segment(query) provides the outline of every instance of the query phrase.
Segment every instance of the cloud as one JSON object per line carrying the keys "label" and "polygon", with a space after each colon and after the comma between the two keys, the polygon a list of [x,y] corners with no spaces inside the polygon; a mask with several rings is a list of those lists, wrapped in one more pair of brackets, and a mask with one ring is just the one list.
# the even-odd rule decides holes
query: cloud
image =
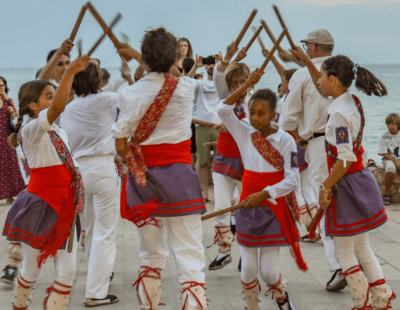
{"label": "cloud", "polygon": [[399,4],[400,0],[288,0],[289,3],[297,4],[297,3],[306,5],[319,6],[327,6],[348,5],[378,5]]}

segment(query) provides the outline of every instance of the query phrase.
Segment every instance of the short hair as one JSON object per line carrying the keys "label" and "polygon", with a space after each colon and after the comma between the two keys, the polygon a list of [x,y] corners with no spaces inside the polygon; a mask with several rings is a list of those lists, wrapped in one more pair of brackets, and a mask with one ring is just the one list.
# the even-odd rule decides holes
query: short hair
{"label": "short hair", "polygon": [[[54,49],[50,51],[47,56],[47,61],[45,62],[49,62],[52,57],[57,51],[59,49]],[[64,53],[62,54],[68,56],[69,59],[70,57],[70,55],[68,53]]]}
{"label": "short hair", "polygon": [[75,92],[77,96],[82,96],[84,97],[88,95],[98,93],[100,89],[100,85],[102,77],[100,68],[96,65],[92,63],[89,63],[85,70],[78,72],[75,76],[72,84],[72,88]]}
{"label": "short hair", "polygon": [[0,76],[0,80],[2,80],[4,84],[5,88],[5,93],[8,94],[9,90],[9,88],[8,88],[6,79],[4,77]]}
{"label": "short hair", "polygon": [[186,74],[188,74],[192,68],[195,62],[193,58],[185,58],[182,62],[182,67]]}
{"label": "short hair", "polygon": [[35,75],[35,76],[36,81],[39,77],[42,71],[42,68],[38,69]]}
{"label": "short hair", "polygon": [[317,44],[318,47],[320,51],[322,51],[324,53],[329,54],[331,55],[333,51],[334,47],[334,45],[321,44]]}
{"label": "short hair", "polygon": [[154,30],[147,31],[143,39],[141,49],[142,55],[142,59],[148,66],[151,72],[167,73],[175,62],[175,58],[177,47],[177,42],[175,37],[169,32],[167,32],[165,28],[162,27]]}
{"label": "short hair", "polygon": [[386,117],[385,122],[386,125],[390,124],[395,121],[396,121],[398,128],[399,130],[400,128],[400,115],[399,115],[396,113],[391,113]]}
{"label": "short hair", "polygon": [[230,90],[233,90],[232,85],[234,79],[237,78],[244,77],[247,79],[250,75],[250,68],[245,63],[233,62],[227,67],[227,68],[225,72],[225,78],[227,85]]}
{"label": "short hair", "polygon": [[286,69],[288,70],[284,70],[283,75],[287,81],[291,81],[290,80],[293,75],[297,70],[298,69]]}
{"label": "short hair", "polygon": [[267,88],[263,89],[260,89],[255,92],[251,97],[249,101],[249,108],[250,108],[252,101],[256,99],[260,99],[264,100],[268,102],[269,106],[273,112],[275,111],[277,104],[277,98],[274,92],[271,90]]}
{"label": "short hair", "polygon": [[96,58],[91,58],[91,60],[94,60],[98,62],[98,63],[100,67],[101,63],[100,59]]}
{"label": "short hair", "polygon": [[110,78],[110,74],[108,70],[104,68],[101,68],[101,79],[103,83],[107,83],[108,82]]}

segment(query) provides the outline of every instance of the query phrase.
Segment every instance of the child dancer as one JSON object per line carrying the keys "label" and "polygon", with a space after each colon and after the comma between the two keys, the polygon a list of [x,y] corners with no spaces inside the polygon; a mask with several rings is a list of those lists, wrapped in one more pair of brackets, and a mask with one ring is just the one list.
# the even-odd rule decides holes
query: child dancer
{"label": "child dancer", "polygon": [[[215,211],[221,210],[230,206],[236,198],[235,193],[241,191],[241,181],[243,174],[243,168],[241,156],[238,148],[234,140],[223,124],[217,126],[219,130],[218,143],[212,168],[212,176],[214,185],[215,197]],[[227,51],[224,57],[217,63],[213,78],[220,100],[224,99],[241,85],[243,84],[250,74],[250,69],[246,64],[235,62],[230,63],[231,59],[238,50],[234,42],[227,47]],[[209,266],[209,270],[213,270],[222,268],[232,261],[231,252],[231,248],[234,238],[230,224],[230,213],[226,213],[215,217],[215,233],[214,244],[217,243],[219,248],[219,254]],[[248,107],[246,99],[247,91],[238,97],[234,110],[236,117],[241,120],[248,116]],[[247,54],[242,50],[239,55],[239,59],[243,59]]]}
{"label": "child dancer", "polygon": [[[390,303],[396,296],[385,280],[379,263],[370,246],[367,232],[382,225],[387,221],[387,217],[378,185],[372,174],[364,167],[362,158],[363,148],[361,144],[365,120],[363,108],[359,99],[347,91],[355,79],[355,87],[369,95],[383,96],[387,94],[385,86],[372,73],[356,64],[345,56],[339,55],[325,60],[319,72],[305,53],[298,47],[293,54],[306,62],[314,82],[322,96],[327,97],[332,96],[333,100],[328,107],[328,122],[326,128],[326,146],[327,160],[330,174],[321,185],[319,199],[321,207],[326,209],[326,234],[333,237],[336,247],[337,256],[343,268],[346,279],[356,306],[352,309],[392,309]],[[332,192],[334,197],[329,198]]]}
{"label": "child dancer", "polygon": [[277,301],[279,309],[295,310],[286,292],[287,280],[278,272],[278,259],[280,246],[291,246],[299,267],[304,270],[308,269],[302,258],[298,242],[299,236],[292,213],[285,201],[287,195],[296,214],[296,206],[294,192],[299,184],[299,174],[296,159],[296,145],[292,137],[287,133],[281,130],[274,122],[277,99],[274,93],[268,89],[262,89],[255,92],[251,97],[249,103],[249,114],[251,126],[239,120],[234,113],[234,106],[236,101],[249,87],[253,87],[260,79],[262,73],[258,68],[238,89],[221,103],[217,113],[237,143],[243,160],[244,170],[242,181],[243,187],[240,199],[245,202],[245,208],[239,209],[236,213],[237,237],[240,249],[242,264],[241,278],[248,310],[257,310],[259,285],[257,280],[258,250],[260,248],[260,257],[259,261],[261,275],[270,288]]}
{"label": "child dancer", "polygon": [[[14,242],[21,242],[23,254],[23,267],[15,283],[13,309],[27,309],[31,298],[34,285],[41,272],[41,265],[50,257],[54,256],[55,266],[55,282],[46,290],[49,294],[44,301],[45,309],[66,309],[71,291],[76,264],[76,242],[73,243],[72,253],[68,253],[65,249],[65,245],[75,213],[81,211],[83,204],[83,188],[79,172],[69,151],[65,132],[53,123],[64,109],[68,99],[74,75],[85,68],[89,61],[89,57],[80,57],[69,65],[55,94],[54,86],[50,82],[44,81],[32,81],[21,86],[19,93],[19,116],[15,131],[9,138],[10,144],[16,147],[20,143],[31,168],[31,177],[27,189],[21,192],[9,211],[3,232],[7,239]],[[21,129],[23,118],[27,113],[32,119]]]}
{"label": "child dancer", "polygon": [[[121,109],[118,121],[112,126],[116,142],[117,152],[127,160],[130,172],[124,182],[121,198],[121,216],[137,224],[141,239],[140,260],[141,268],[136,284],[141,309],[157,309],[161,294],[161,271],[165,267],[169,253],[167,239],[173,250],[182,288],[183,310],[207,309],[205,290],[205,276],[202,270],[205,265],[205,257],[202,242],[202,227],[200,215],[206,211],[197,172],[191,164],[190,145],[192,112],[195,87],[195,81],[188,77],[176,78],[169,73],[174,63],[177,44],[175,37],[163,28],[146,32],[142,45],[142,62],[149,73],[133,85],[123,90],[118,101]],[[129,48],[120,49],[120,55],[130,54]],[[129,144],[126,140],[131,137]]]}

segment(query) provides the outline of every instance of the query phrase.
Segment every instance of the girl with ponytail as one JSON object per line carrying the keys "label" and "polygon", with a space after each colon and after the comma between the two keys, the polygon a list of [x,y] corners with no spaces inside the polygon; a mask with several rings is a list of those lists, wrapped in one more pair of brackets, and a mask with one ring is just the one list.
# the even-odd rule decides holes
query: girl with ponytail
{"label": "girl with ponytail", "polygon": [[378,310],[392,309],[391,302],[396,296],[385,280],[381,267],[369,244],[368,231],[381,226],[387,221],[387,217],[378,185],[375,179],[368,169],[363,166],[362,154],[363,154],[362,138],[365,121],[364,111],[360,101],[357,97],[349,93],[349,89],[354,79],[356,88],[369,95],[383,96],[387,94],[387,90],[383,83],[368,70],[352,62],[347,56],[339,55],[325,60],[321,67],[321,72],[317,69],[301,48],[297,47],[292,53],[298,58],[305,61],[315,84],[322,96],[333,99],[328,108],[328,120],[326,128],[326,139],[325,143],[329,170],[330,173],[320,187],[319,203],[326,213],[326,235],[333,237],[336,247],[336,253],[341,264],[351,293],[356,305],[355,309],[374,309]]}
{"label": "girl with ponytail", "polygon": [[[44,301],[45,309],[66,309],[71,291],[76,264],[76,242],[73,243],[72,253],[68,253],[65,249],[65,245],[68,238],[74,217],[83,208],[83,187],[80,174],[70,153],[66,133],[54,123],[57,118],[63,111],[67,103],[73,80],[76,73],[84,69],[89,63],[89,56],[80,57],[67,67],[56,93],[54,86],[49,82],[40,80],[28,82],[21,86],[19,93],[19,115],[15,130],[8,139],[10,146],[15,147],[20,144],[31,169],[31,177],[27,188],[21,192],[9,211],[3,231],[9,241],[22,243],[23,267],[15,282],[14,291],[13,309],[27,309],[35,282],[39,278],[42,264],[50,257],[54,257],[56,275],[54,284],[47,289],[48,295]],[[31,118],[26,125],[22,126],[24,114]]]}

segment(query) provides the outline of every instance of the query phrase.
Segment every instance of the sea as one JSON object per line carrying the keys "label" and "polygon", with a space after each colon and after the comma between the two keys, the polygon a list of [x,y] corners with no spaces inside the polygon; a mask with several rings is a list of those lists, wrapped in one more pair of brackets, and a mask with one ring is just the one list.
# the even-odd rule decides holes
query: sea
{"label": "sea", "polygon": [[[366,121],[365,126],[363,140],[363,144],[369,158],[373,159],[377,164],[381,163],[381,156],[378,155],[378,147],[379,141],[382,135],[387,129],[385,122],[386,116],[390,113],[400,113],[400,64],[362,64],[360,65],[368,69],[378,77],[385,85],[388,90],[388,95],[384,97],[368,96],[356,89],[353,84],[351,89],[351,93],[359,97],[364,107]],[[9,89],[9,96],[13,98],[16,104],[18,104],[18,90],[23,83],[34,80],[36,71],[40,68],[0,68],[0,75],[6,79]],[[269,88],[276,92],[281,79],[273,66],[269,65],[266,69],[261,81],[256,85],[256,89],[261,88]],[[111,73],[111,80],[120,74],[118,67],[105,67]],[[252,71],[258,66],[250,66]],[[121,89],[128,86],[126,83]],[[136,67],[132,67],[133,73]],[[199,68],[198,73],[203,72]]]}

